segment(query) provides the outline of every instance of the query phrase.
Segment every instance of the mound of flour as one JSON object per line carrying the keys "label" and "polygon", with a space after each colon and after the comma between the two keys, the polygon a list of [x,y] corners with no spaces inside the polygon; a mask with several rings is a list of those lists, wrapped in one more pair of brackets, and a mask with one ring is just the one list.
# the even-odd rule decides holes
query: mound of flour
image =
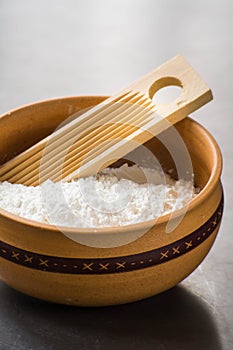
{"label": "mound of flour", "polygon": [[0,183],[0,207],[12,213],[31,220],[62,226],[77,227],[95,227],[118,226],[136,223],[153,219],[177,209],[181,208],[188,204],[198,191],[194,187],[192,182],[182,180],[176,181],[168,175],[156,170],[141,168],[137,166],[128,167],[127,165],[123,165],[120,169],[106,169],[96,176],[89,177],[62,183],[54,183],[51,181],[46,181],[43,185],[35,187],[18,184],[11,184],[7,182]]}

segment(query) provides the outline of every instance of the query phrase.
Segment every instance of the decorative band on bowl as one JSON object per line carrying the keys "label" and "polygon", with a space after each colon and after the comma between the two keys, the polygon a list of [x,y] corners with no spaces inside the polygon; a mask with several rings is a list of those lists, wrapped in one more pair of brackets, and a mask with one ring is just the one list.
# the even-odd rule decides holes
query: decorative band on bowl
{"label": "decorative band on bowl", "polygon": [[212,234],[221,222],[223,210],[223,195],[215,212],[202,226],[183,238],[165,246],[142,253],[126,256],[106,258],[90,258],[86,259],[82,258],[69,258],[44,255],[21,249],[10,245],[4,242],[0,241],[0,257],[19,265],[34,269],[48,272],[70,274],[95,275],[128,272],[142,269],[164,263],[183,255],[196,248]]}

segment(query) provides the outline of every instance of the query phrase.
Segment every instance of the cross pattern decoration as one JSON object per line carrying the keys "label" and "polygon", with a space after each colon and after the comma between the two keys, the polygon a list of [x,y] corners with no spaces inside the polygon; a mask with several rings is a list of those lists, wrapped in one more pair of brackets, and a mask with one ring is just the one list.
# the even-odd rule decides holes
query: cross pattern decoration
{"label": "cross pattern decoration", "polygon": [[46,272],[76,274],[101,274],[122,273],[142,269],[164,263],[185,254],[199,246],[204,241],[213,233],[221,221],[223,209],[223,196],[214,214],[200,227],[185,237],[163,247],[142,253],[127,256],[104,258],[83,259],[81,258],[69,258],[44,255],[24,250],[10,245],[4,242],[0,241],[0,257],[16,264],[21,265],[27,268],[32,268]]}

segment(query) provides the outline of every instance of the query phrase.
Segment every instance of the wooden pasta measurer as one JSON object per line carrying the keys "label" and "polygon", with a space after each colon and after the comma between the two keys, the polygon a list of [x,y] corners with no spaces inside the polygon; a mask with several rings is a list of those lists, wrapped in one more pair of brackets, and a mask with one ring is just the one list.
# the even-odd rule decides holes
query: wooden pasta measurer
{"label": "wooden pasta measurer", "polygon": [[[31,147],[0,167],[0,180],[9,182],[35,186],[49,179],[55,182],[60,181],[69,181],[75,178],[93,175],[122,157],[137,147],[179,121],[211,100],[212,96],[211,90],[184,58],[179,55],[170,60],[117,94],[77,117],[58,129],[52,134]],[[182,94],[174,101],[165,105],[155,105],[152,100],[154,94],[162,88],[170,85],[174,85],[182,87]]]}

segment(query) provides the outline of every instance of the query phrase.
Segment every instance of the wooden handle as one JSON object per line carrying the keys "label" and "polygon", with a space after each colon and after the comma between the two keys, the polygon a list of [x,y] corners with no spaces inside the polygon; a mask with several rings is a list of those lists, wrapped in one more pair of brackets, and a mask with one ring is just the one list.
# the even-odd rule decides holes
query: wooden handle
{"label": "wooden handle", "polygon": [[174,85],[182,88],[182,94],[174,101],[165,105],[156,105],[157,113],[163,117],[171,115],[180,109],[180,113],[187,115],[191,113],[212,99],[212,94],[210,89],[198,74],[181,55],[178,55],[135,82],[123,91],[139,91],[144,94],[151,100],[157,91],[164,87]]}

